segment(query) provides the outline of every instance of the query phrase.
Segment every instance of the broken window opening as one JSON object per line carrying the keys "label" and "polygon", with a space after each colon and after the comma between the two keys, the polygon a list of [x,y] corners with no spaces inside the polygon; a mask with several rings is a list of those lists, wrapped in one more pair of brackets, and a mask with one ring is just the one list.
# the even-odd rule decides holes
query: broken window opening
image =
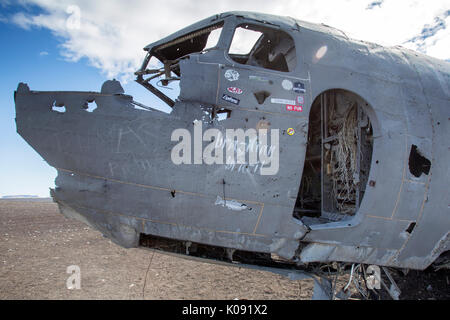
{"label": "broken window opening", "polygon": [[66,109],[64,103],[58,102],[57,104],[56,100],[54,101],[53,102],[53,103],[51,107],[52,111],[54,111],[60,113],[65,113],[66,111]]}
{"label": "broken window opening", "polygon": [[354,94],[343,90],[331,90],[319,96],[313,104],[310,113],[308,139],[304,169],[293,215],[298,219],[307,220],[312,224],[325,223],[344,220],[355,215],[363,199],[369,175],[373,149],[373,129],[369,118],[362,106],[367,104]]}
{"label": "broken window opening", "polygon": [[240,27],[236,28],[231,45],[229,51],[229,55],[246,55],[250,54],[251,49],[255,46],[256,43],[263,33],[259,31],[248,29],[248,24],[244,27]]}
{"label": "broken window opening", "polygon": [[416,145],[412,144],[408,163],[410,172],[416,177],[420,177],[423,173],[428,176],[430,170],[431,164],[430,160],[423,156]]}
{"label": "broken window opening", "polygon": [[276,71],[289,72],[294,70],[296,66],[296,51],[294,41],[290,35],[283,31],[256,25],[244,24],[238,26],[235,30],[230,48],[228,54],[231,59],[241,64],[256,66]]}
{"label": "broken window opening", "polygon": [[[217,47],[223,28],[223,20],[222,22],[180,37],[167,43],[163,44],[151,49],[147,55],[141,69],[134,73],[137,77],[136,81],[146,88],[171,107],[173,107],[180,92],[179,82],[181,79],[181,73],[179,63],[181,59],[188,59],[190,54],[195,53],[204,53]],[[166,95],[154,86],[165,89],[174,90],[175,99],[170,93]],[[152,58],[158,59],[158,63],[149,63]],[[146,69],[149,64],[154,69]],[[156,79],[156,83],[150,83]]]}

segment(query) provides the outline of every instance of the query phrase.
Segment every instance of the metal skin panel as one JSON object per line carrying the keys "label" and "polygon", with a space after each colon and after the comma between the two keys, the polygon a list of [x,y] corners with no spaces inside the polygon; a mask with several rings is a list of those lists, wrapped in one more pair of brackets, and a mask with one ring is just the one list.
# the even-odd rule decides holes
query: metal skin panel
{"label": "metal skin panel", "polygon": [[[18,131],[59,173],[53,195],[56,200],[88,216],[87,219],[105,233],[116,224],[110,215],[133,217],[131,221],[140,220],[175,228],[186,227],[208,233],[213,232],[224,233],[217,242],[201,238],[200,242],[228,247],[241,247],[241,242],[253,242],[247,238],[264,239],[262,244],[243,246],[245,250],[267,252],[282,239],[290,249],[285,255],[290,258],[298,245],[298,233],[305,234],[305,228],[291,217],[292,208],[272,196],[276,192],[282,195],[289,195],[289,189],[295,189],[295,179],[281,187],[277,180],[287,181],[294,169],[289,164],[281,165],[286,171],[281,170],[278,178],[256,175],[252,181],[252,188],[248,188],[248,177],[243,173],[225,170],[224,165],[174,165],[169,158],[173,143],[170,139],[171,132],[178,127],[192,129],[196,114],[183,114],[183,119],[161,113],[136,110],[130,105],[128,96],[98,94],[29,92],[22,84],[16,95]],[[249,208],[243,212],[236,212],[214,204],[218,196],[224,197],[222,182],[225,178],[225,198],[246,204]],[[93,97],[99,107],[90,114],[81,108],[83,101]],[[62,114],[50,110],[53,100],[64,101],[67,111]],[[199,237],[186,232],[186,236],[180,234],[175,238],[194,241]],[[37,107],[22,113],[21,106],[27,107],[27,100],[32,100]],[[241,127],[241,121],[228,121],[231,128]],[[268,217],[262,219],[264,203],[268,205]],[[265,202],[259,197],[263,186],[266,193]],[[258,233],[258,224],[263,221],[264,233]],[[135,246],[135,238],[132,243],[118,242],[125,246]],[[267,229],[267,219],[276,221]],[[200,106],[191,104],[186,110],[192,110]],[[99,128],[98,123],[104,124],[104,129]],[[242,117],[251,117],[245,112]],[[249,123],[256,126],[256,120]],[[170,195],[173,189],[176,196]],[[125,194],[128,201],[123,201]],[[100,218],[103,214],[109,217]]]}
{"label": "metal skin panel", "polygon": [[[94,227],[123,247],[136,247],[140,233],[254,252],[275,253],[286,259],[304,262],[342,261],[418,269],[425,268],[449,247],[448,166],[450,64],[397,47],[389,48],[350,39],[343,32],[321,25],[316,25],[287,18],[233,11],[206,19],[144,48],[150,53],[159,45],[223,20],[224,24],[218,46],[204,53],[194,53],[180,63],[181,72],[180,95],[171,114],[134,109],[131,97],[116,90],[117,82],[106,82],[101,92],[31,92],[26,85],[20,84],[15,94],[17,131],[58,173],[52,196],[66,216],[77,218]],[[292,215],[304,167],[311,105],[322,93],[334,89],[341,89],[356,94],[373,127],[373,151],[367,189],[357,214],[347,220],[306,226]],[[216,128],[223,132],[227,129],[267,127],[280,130],[279,169],[276,175],[267,176],[225,165],[185,164],[175,165],[171,160],[171,151],[176,142],[171,141],[171,133],[178,128],[187,129],[193,137],[195,122],[201,122],[203,129]],[[291,72],[273,71],[235,62],[226,54],[235,27],[243,22],[277,28],[289,34],[295,42],[297,65]],[[417,177],[411,174],[408,162],[412,144],[431,162],[430,172]],[[272,98],[291,100],[300,96],[304,99],[302,112],[289,112],[284,104],[273,103]],[[219,198],[247,205],[247,210],[237,211],[215,204]],[[215,107],[230,110],[229,118],[219,121],[210,119]],[[284,80],[303,83],[306,91],[300,94],[287,89]],[[83,104],[94,99],[98,107],[92,113],[82,109]],[[228,70],[237,71],[240,79],[229,81],[225,75]],[[259,91],[271,93],[261,104],[254,94]],[[66,113],[52,111],[53,103],[66,105]],[[293,137],[285,133],[288,128],[296,129]],[[239,93],[229,91],[230,86],[243,90]],[[257,81],[254,77],[271,81]],[[415,222],[413,230],[406,231]],[[222,99],[224,94],[233,98]]]}

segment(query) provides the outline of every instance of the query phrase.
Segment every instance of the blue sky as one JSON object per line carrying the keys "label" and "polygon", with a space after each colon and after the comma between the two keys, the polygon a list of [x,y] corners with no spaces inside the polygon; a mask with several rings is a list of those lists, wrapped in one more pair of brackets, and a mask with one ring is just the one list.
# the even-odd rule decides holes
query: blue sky
{"label": "blue sky", "polygon": [[[0,42],[2,46],[0,53],[0,147],[0,197],[7,195],[37,195],[43,197],[49,196],[49,188],[54,186],[54,180],[56,176],[56,170],[48,165],[16,132],[15,117],[15,108],[13,94],[20,82],[24,82],[28,84],[31,90],[56,91],[60,90],[99,91],[102,83],[109,78],[97,68],[90,66],[87,58],[83,58],[76,62],[69,61],[60,55],[62,39],[46,28],[35,28],[27,30],[11,23],[0,22]],[[161,102],[153,98],[146,90],[136,83],[130,81],[122,85],[127,93],[133,95],[135,99],[148,105],[165,107]],[[24,8],[15,6],[2,9],[2,14],[11,14]],[[30,12],[39,13],[39,8],[33,8]]]}
{"label": "blue sky", "polygon": [[[103,82],[114,77],[121,80],[126,93],[133,95],[135,100],[150,106],[168,109],[164,104],[135,82],[132,73],[139,67],[144,55],[142,48],[146,45],[199,20],[217,13],[235,10],[256,11],[292,17],[315,23],[324,23],[342,30],[352,37],[386,45],[401,45],[450,62],[450,0],[419,1],[415,0],[316,0],[280,0],[276,2],[269,0],[230,0],[221,2],[178,0],[169,0],[159,3],[156,11],[152,1],[88,0],[21,0],[17,2],[9,0],[0,0],[0,40],[2,44],[0,52],[0,196],[23,194],[48,196],[49,187],[53,187],[56,173],[16,132],[13,93],[19,82],[26,82],[32,90],[64,90],[99,91]],[[73,6],[80,12],[80,29],[67,28],[67,21],[73,14]]]}
{"label": "blue sky", "polygon": [[[3,45],[0,54],[0,114],[0,146],[1,150],[0,165],[0,196],[14,194],[34,194],[42,196],[48,195],[48,187],[52,186],[56,173],[16,132],[15,121],[15,110],[13,94],[19,82],[27,82],[32,89],[41,90],[99,90],[99,86],[104,81],[104,77],[95,69],[89,66],[82,60],[76,63],[67,62],[58,56],[58,40],[47,30],[34,30],[30,32],[9,24],[0,23],[0,41]],[[40,54],[47,51],[48,55]]]}

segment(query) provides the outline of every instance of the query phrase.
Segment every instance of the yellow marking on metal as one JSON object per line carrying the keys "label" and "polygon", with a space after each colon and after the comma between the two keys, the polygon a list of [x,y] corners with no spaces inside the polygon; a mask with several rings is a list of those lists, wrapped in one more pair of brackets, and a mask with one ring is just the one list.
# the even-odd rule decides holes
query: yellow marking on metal
{"label": "yellow marking on metal", "polygon": [[253,232],[253,234],[256,234],[257,227],[259,226],[260,219],[261,219],[264,207],[264,203],[263,203],[260,210],[259,216],[255,225]]}
{"label": "yellow marking on metal", "polygon": [[403,187],[404,182],[406,174],[407,157],[407,153],[408,147],[407,149],[408,143],[408,138],[406,134],[405,135],[405,148],[404,161],[402,177],[401,183],[397,197],[397,199],[395,205],[395,206],[391,215],[391,218],[393,218],[397,210],[399,202],[400,202],[400,198]]}
{"label": "yellow marking on metal", "polygon": [[391,221],[409,222],[415,222],[412,220],[398,219],[389,217],[385,217],[370,215],[366,215],[366,217],[378,219],[381,219]]}
{"label": "yellow marking on metal", "polygon": [[[431,172],[425,188],[424,198],[420,209],[419,214],[416,220],[417,221],[412,221],[410,222],[414,222],[417,224],[421,218],[424,208],[424,204],[425,204],[428,192],[430,180],[431,180]],[[412,233],[410,233],[401,248],[398,251],[396,255],[391,258],[388,262],[389,264],[395,258],[397,258],[400,253],[406,246],[410,239],[412,235]]]}
{"label": "yellow marking on metal", "polygon": [[405,179],[404,181],[413,183],[418,184],[422,184],[424,185],[428,184],[426,182],[416,181],[408,179]]}

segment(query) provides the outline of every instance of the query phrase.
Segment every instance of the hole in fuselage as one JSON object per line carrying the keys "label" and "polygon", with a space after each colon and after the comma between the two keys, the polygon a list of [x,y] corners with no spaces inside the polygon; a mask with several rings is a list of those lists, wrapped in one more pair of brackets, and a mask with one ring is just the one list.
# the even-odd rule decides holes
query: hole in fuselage
{"label": "hole in fuselage", "polygon": [[431,164],[430,160],[429,160],[421,154],[416,145],[412,145],[411,148],[409,159],[409,169],[411,173],[412,174],[416,177],[420,177],[422,173],[428,175],[430,170]]}
{"label": "hole in fuselage", "polygon": [[415,221],[414,223],[413,221],[408,227],[406,231],[407,233],[411,234],[414,229],[416,225]]}
{"label": "hole in fuselage", "polygon": [[66,111],[66,109],[64,103],[62,103],[54,101],[52,105],[52,111],[54,111],[60,113],[65,113]]}
{"label": "hole in fuselage", "polygon": [[288,268],[293,269],[295,265],[290,261],[282,258],[274,254],[257,252],[252,252],[240,250],[236,250],[228,248],[204,244],[196,242],[177,240],[148,234],[140,233],[139,243],[139,247],[186,256],[231,263],[231,262],[236,266],[240,264],[255,265],[279,268]]}
{"label": "hole in fuselage", "polygon": [[83,107],[87,112],[93,112],[96,108],[97,110],[97,105],[95,101],[96,100],[90,100],[92,101],[87,101]]}
{"label": "hole in fuselage", "polygon": [[308,141],[302,178],[293,216],[313,224],[345,220],[355,215],[362,201],[368,180],[373,150],[373,131],[370,119],[367,114],[367,103],[353,93],[343,90],[331,90],[320,95],[314,102],[311,108],[309,119]]}
{"label": "hole in fuselage", "polygon": [[218,121],[222,121],[227,119],[230,118],[232,110],[224,108],[221,108],[216,111],[215,112],[215,116],[217,120]]}

